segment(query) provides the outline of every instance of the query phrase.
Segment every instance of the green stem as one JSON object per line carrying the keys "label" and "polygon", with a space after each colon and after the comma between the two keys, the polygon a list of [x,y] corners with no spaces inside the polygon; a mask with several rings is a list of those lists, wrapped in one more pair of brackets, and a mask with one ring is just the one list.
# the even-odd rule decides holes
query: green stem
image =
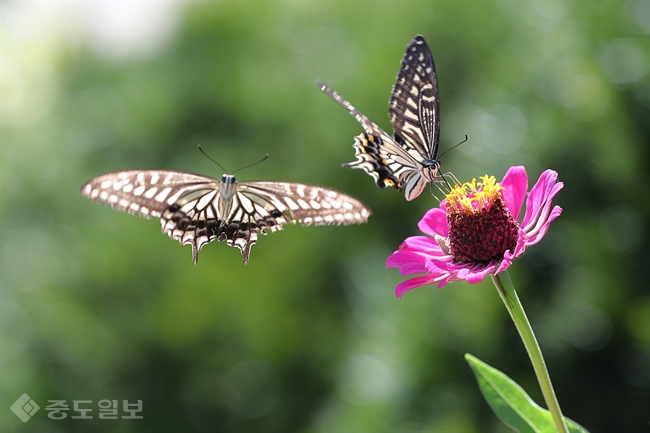
{"label": "green stem", "polygon": [[553,388],[541,351],[529,322],[524,311],[508,273],[505,271],[491,277],[520,335],[528,353],[532,363],[545,400],[552,417],[559,433],[569,433],[556,397]]}

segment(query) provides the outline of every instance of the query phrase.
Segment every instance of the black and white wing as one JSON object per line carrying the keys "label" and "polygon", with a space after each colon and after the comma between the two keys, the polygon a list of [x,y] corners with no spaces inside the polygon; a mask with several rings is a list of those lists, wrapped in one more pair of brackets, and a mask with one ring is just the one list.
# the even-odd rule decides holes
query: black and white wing
{"label": "black and white wing", "polygon": [[434,62],[431,52],[424,38],[418,35],[409,43],[393,88],[389,104],[389,117],[394,130],[394,137],[410,154],[419,155],[419,159],[430,160],[436,160],[439,138],[439,103],[437,79]]}
{"label": "black and white wing", "polygon": [[334,190],[305,184],[277,182],[250,182],[236,183],[234,176],[224,175],[221,180],[189,173],[152,170],[109,173],[92,179],[81,187],[80,193],[93,200],[108,204],[117,209],[149,218],[154,217],[160,218],[163,232],[180,243],[192,245],[192,256],[196,264],[201,247],[214,240],[226,241],[228,245],[239,248],[243,256],[244,265],[248,263],[251,247],[256,243],[258,233],[264,234],[282,229],[283,224],[299,222],[304,225],[337,225],[358,224],[366,222],[371,213],[369,209],[355,198]]}
{"label": "black and white wing", "polygon": [[343,165],[352,168],[361,168],[373,177],[378,187],[395,186],[399,192],[404,188],[406,200],[412,200],[420,194],[428,182],[437,182],[442,180],[438,173],[440,165],[436,159],[439,135],[439,107],[438,90],[434,62],[429,48],[422,36],[416,36],[408,45],[396,82],[393,88],[389,105],[390,120],[394,130],[393,136],[389,135],[324,83],[318,83],[320,89],[350,111],[364,128],[365,133],[355,137],[354,149],[357,160]]}

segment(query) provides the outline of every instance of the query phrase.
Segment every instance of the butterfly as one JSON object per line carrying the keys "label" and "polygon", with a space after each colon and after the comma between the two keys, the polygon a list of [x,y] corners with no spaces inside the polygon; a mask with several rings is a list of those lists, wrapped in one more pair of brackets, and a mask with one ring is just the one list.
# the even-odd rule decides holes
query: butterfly
{"label": "butterfly", "polygon": [[325,84],[317,82],[321,90],[350,111],[366,132],[355,137],[354,147],[357,160],[342,166],[362,169],[374,178],[378,187],[394,186],[399,192],[404,188],[406,199],[410,201],[419,196],[428,182],[445,182],[444,177],[439,173],[440,163],[437,159],[440,125],[438,87],[433,56],[424,38],[418,34],[408,45],[395,83],[393,87],[389,104],[389,117],[394,130],[393,137],[388,134]]}
{"label": "butterfly", "polygon": [[283,224],[299,222],[303,225],[344,225],[365,223],[371,214],[370,209],[356,199],[341,192],[318,186],[295,183],[268,181],[236,182],[233,175],[224,174],[220,180],[205,176],[182,172],[155,170],[136,170],[109,173],[91,179],[80,188],[80,194],[93,200],[110,205],[114,208],[147,218],[155,217],[160,219],[163,231],[172,239],[192,246],[192,258],[196,265],[201,247],[215,240],[226,241],[227,245],[239,248],[245,265],[249,260],[251,247],[256,243],[258,234],[265,234],[282,229]]}

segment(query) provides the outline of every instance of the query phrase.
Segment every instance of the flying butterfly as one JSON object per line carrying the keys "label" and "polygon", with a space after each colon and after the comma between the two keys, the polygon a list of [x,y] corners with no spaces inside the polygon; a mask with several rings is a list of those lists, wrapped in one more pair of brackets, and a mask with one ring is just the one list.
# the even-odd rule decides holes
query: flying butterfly
{"label": "flying butterfly", "polygon": [[371,214],[370,209],[353,197],[337,191],[323,187],[298,183],[268,181],[236,182],[233,175],[225,174],[219,179],[184,172],[153,170],[135,170],[109,173],[91,179],[80,188],[80,194],[118,209],[147,218],[155,217],[160,219],[163,231],[172,239],[192,246],[192,258],[196,265],[201,247],[215,240],[226,241],[227,245],[239,248],[245,265],[249,260],[251,247],[256,243],[258,235],[281,230],[283,224],[299,222],[303,225],[344,225],[365,223]]}
{"label": "flying butterfly", "polygon": [[447,183],[440,173],[440,163],[437,157],[440,126],[438,88],[433,56],[424,38],[418,34],[408,45],[395,83],[393,87],[389,104],[389,117],[394,130],[392,137],[356,109],[327,85],[317,82],[320,89],[348,110],[364,128],[365,132],[355,137],[354,147],[357,160],[342,166],[362,169],[374,178],[378,187],[394,186],[399,191],[405,188],[405,198],[410,201],[420,195],[428,182]]}

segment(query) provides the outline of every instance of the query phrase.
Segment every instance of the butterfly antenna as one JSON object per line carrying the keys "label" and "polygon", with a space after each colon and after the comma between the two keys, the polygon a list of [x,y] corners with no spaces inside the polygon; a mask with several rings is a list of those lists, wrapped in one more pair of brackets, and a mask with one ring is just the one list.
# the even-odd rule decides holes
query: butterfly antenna
{"label": "butterfly antenna", "polygon": [[457,144],[451,148],[447,150],[440,155],[439,154],[438,159],[440,159],[443,155],[447,153],[451,150],[459,146],[464,143],[468,140],[468,136],[466,134],[464,140]]}
{"label": "butterfly antenna", "polygon": [[227,170],[218,162],[211,157],[205,152],[200,144],[196,146],[198,147],[198,149],[210,160],[219,166],[224,172],[224,173],[228,173],[228,170]]}
{"label": "butterfly antenna", "polygon": [[233,174],[245,168],[247,168],[253,166],[262,162],[268,158],[270,154],[266,154],[263,158],[258,161],[255,162],[239,168],[230,174]]}

